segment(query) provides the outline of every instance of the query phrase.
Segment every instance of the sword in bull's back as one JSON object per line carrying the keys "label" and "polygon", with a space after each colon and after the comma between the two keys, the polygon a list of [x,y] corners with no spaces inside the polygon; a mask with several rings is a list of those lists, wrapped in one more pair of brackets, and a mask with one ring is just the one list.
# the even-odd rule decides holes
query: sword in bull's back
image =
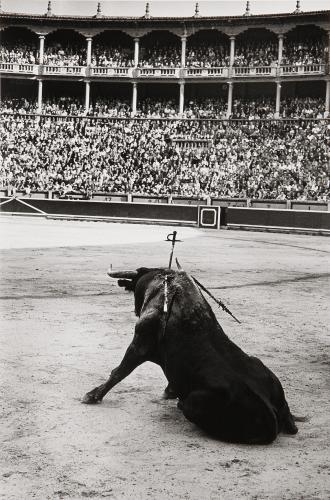
{"label": "sword in bull's back", "polygon": [[177,231],[172,231],[174,232],[167,235],[167,239],[164,241],[168,241],[172,243],[172,246],[170,255],[168,268],[171,269],[173,256],[175,246],[176,242],[181,242],[181,240],[176,239],[177,233]]}

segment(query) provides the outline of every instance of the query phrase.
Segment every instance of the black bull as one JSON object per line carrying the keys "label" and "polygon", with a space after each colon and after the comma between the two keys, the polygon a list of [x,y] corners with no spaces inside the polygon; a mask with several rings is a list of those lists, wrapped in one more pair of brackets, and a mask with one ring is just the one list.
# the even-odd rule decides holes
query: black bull
{"label": "black bull", "polygon": [[[134,337],[119,366],[112,371],[108,380],[85,395],[83,402],[91,404],[100,402],[107,392],[127,376],[137,367],[147,361],[155,362],[161,367],[169,383],[166,392],[169,397],[175,397],[179,399],[178,405],[187,419],[194,423],[211,435],[225,441],[245,443],[271,443],[280,432],[295,434],[297,429],[285,398],[284,392],[280,381],[260,360],[245,353],[228,338],[219,324],[210,306],[196,285],[188,274],[182,271],[141,268],[134,272],[109,273],[111,277],[120,278],[118,284],[129,290],[133,290],[135,295],[135,312],[139,318],[136,324]],[[165,291],[165,276],[167,292]]]}

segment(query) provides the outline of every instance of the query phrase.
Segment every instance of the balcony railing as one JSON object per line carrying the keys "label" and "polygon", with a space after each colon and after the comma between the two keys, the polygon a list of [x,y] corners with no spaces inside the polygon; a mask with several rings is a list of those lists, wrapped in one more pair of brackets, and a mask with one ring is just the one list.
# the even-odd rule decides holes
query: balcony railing
{"label": "balcony railing", "polygon": [[87,67],[85,66],[63,66],[47,65],[43,65],[42,67],[41,74],[45,75],[49,75],[80,76],[86,76],[86,71]]}
{"label": "balcony railing", "polygon": [[180,74],[180,68],[164,67],[160,67],[162,68],[136,68],[135,71],[135,76],[138,77],[146,78],[150,77],[161,78],[179,78]]}
{"label": "balcony railing", "polygon": [[184,71],[184,75],[185,77],[194,78],[207,77],[205,78],[226,77],[226,79],[229,75],[229,67],[219,67],[201,68],[187,67]]}
{"label": "balcony railing", "polygon": [[129,67],[102,67],[96,66],[98,67],[91,67],[90,70],[90,74],[91,76],[100,77],[122,77],[131,78],[133,75],[133,68]]}
{"label": "balcony railing", "polygon": [[210,79],[231,77],[236,78],[263,77],[282,77],[324,75],[328,70],[325,64],[296,64],[276,66],[267,66],[247,67],[243,66],[198,68],[194,67],[178,68],[168,67],[140,68],[124,67],[62,66],[52,65],[24,64],[4,62],[0,62],[0,73],[54,76],[68,76],[87,77],[85,76],[112,78],[155,78],[170,79],[183,78],[200,79],[205,78]]}
{"label": "balcony railing", "polygon": [[9,63],[5,62],[0,62],[0,72],[7,73],[15,73],[34,74],[38,74],[38,65],[32,64]]}
{"label": "balcony railing", "polygon": [[299,65],[283,65],[279,67],[279,76],[306,75],[321,74],[325,74],[325,64],[303,64]]}
{"label": "balcony railing", "polygon": [[270,76],[276,76],[277,74],[277,68],[272,66],[268,66],[248,67],[234,66],[232,69],[232,76],[235,77],[256,77],[261,76],[259,77]]}

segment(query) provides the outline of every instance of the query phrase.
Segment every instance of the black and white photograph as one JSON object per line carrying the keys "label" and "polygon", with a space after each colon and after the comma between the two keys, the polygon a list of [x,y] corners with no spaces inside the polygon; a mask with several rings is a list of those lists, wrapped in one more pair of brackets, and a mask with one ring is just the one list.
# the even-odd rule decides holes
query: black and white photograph
{"label": "black and white photograph", "polygon": [[208,1],[164,0],[0,0],[0,498],[4,500],[285,500],[330,500],[330,8],[328,0],[214,0]]}

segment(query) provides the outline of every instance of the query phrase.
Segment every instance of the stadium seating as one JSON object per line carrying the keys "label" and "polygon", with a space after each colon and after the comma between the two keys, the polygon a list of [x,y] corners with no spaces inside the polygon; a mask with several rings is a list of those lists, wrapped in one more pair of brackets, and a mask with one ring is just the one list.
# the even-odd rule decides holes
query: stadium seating
{"label": "stadium seating", "polygon": [[[152,194],[178,194],[186,196],[219,196],[265,198],[272,199],[325,200],[329,195],[328,159],[327,134],[329,127],[326,121],[281,121],[263,120],[242,122],[198,120],[192,121],[180,120],[164,121],[143,119],[102,121],[98,119],[21,116],[12,113],[4,115],[1,122],[2,162],[0,173],[2,186],[10,186],[22,190],[52,190],[64,195],[74,192],[128,192]],[[176,148],[175,138],[208,138],[212,147],[198,150]]]}
{"label": "stadium seating", "polygon": [[[4,28],[0,50],[0,73],[4,75],[2,89],[0,137],[2,148],[0,171],[0,186],[29,191],[52,190],[65,197],[67,193],[118,192],[157,195],[210,196],[324,200],[329,198],[328,153],[327,143],[330,85],[327,78],[329,57],[328,38],[323,27],[326,14],[316,12],[310,20],[309,13],[262,17],[264,27],[247,14],[237,20],[218,17],[217,21],[195,15],[182,29],[182,20],[166,18],[167,28],[151,18],[135,19],[133,28],[125,18],[107,21],[101,16],[88,19],[84,29],[76,27],[87,19],[65,21],[56,16],[42,18],[46,27],[43,35],[32,15],[21,26],[14,15],[3,15]],[[115,27],[103,29],[107,22]]]}

